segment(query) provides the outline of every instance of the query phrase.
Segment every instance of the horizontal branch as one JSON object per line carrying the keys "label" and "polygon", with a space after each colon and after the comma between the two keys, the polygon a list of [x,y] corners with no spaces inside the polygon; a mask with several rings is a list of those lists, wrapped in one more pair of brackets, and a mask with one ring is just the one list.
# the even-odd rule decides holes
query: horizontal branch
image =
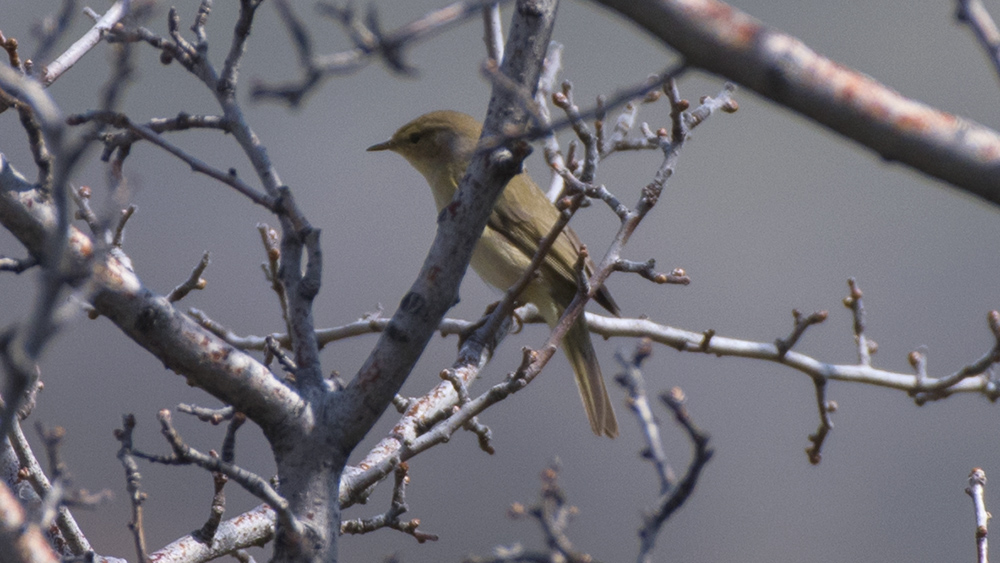
{"label": "horizontal branch", "polygon": [[[615,318],[586,313],[589,330],[605,337],[646,337],[680,351],[760,359],[786,365],[818,380],[826,379],[867,384],[902,390],[918,396],[923,392],[937,398],[955,393],[980,393],[993,400],[1000,396],[996,381],[984,374],[972,374],[954,383],[942,392],[927,390],[954,376],[933,378],[878,369],[865,364],[830,364],[791,350],[779,343],[758,342],[720,336],[711,331],[693,332],[641,319]],[[346,468],[339,493],[342,505],[346,508],[367,494],[369,488],[393,472],[399,464],[444,441],[489,406],[510,393],[511,381],[501,382],[474,399],[462,398],[455,388],[455,381],[443,381],[423,397],[411,402],[392,432],[372,449],[357,466]],[[274,512],[262,505],[229,521],[221,528],[216,540],[226,543],[264,541],[273,533]],[[372,318],[322,330],[330,341],[385,330],[388,324],[388,319]],[[479,355],[467,354],[468,341],[452,370],[465,383],[471,382],[491,356],[491,346],[482,347]],[[460,333],[477,323],[445,318],[440,327],[443,333]],[[544,323],[534,306],[528,305],[517,309],[518,319],[526,323]],[[972,366],[997,357],[999,347],[995,346]],[[242,339],[243,343],[255,345],[259,337],[238,337],[229,333],[227,339]],[[236,524],[251,515],[255,524],[250,530]],[[190,539],[184,538],[158,552],[165,553],[182,544],[187,545]],[[270,520],[270,525],[262,524],[259,518]],[[205,555],[219,552],[205,548]]]}
{"label": "horizontal branch", "polygon": [[[926,393],[980,393],[992,399],[1000,397],[1000,387],[983,374],[997,356],[999,350],[995,347],[967,367],[948,375],[935,378],[878,369],[864,363],[852,364],[831,364],[792,350],[784,340],[779,339],[774,342],[759,342],[716,335],[714,331],[696,332],[657,323],[646,319],[608,317],[587,312],[586,317],[590,331],[605,337],[648,337],[654,341],[682,351],[759,359],[786,365],[807,375],[841,381],[869,384],[906,391],[912,394]],[[360,319],[343,325],[317,330],[317,338],[324,344],[352,337],[385,331],[390,319],[377,317]],[[208,318],[200,311],[192,310],[191,314],[206,328],[235,347],[245,350],[265,350],[265,338],[273,338],[287,347],[287,334],[274,334],[267,337],[237,335]],[[444,318],[437,329],[442,336],[464,334],[478,323],[460,319]],[[515,314],[520,321],[529,324],[544,322],[532,304],[518,308]],[[942,390],[941,383],[952,383]]]}
{"label": "horizontal branch", "polygon": [[[888,371],[861,364],[830,364],[801,353],[793,351],[782,352],[782,347],[774,343],[758,342],[718,336],[712,332],[698,333],[663,325],[644,319],[620,319],[601,316],[588,313],[587,318],[590,330],[605,337],[645,337],[684,352],[694,352],[714,355],[752,358],[770,361],[786,365],[810,376],[827,378],[833,380],[861,383],[896,389],[915,394],[920,393],[946,377],[921,379],[916,375]],[[947,393],[980,393],[994,400],[1000,396],[1000,390],[991,379],[980,374],[971,374],[947,388]],[[995,357],[998,351],[994,346],[977,364],[990,357]]]}

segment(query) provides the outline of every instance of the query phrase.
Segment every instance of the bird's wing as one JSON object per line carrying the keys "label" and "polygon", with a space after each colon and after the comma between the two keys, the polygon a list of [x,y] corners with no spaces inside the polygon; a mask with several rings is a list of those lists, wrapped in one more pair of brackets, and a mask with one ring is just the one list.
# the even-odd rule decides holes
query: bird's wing
{"label": "bird's wing", "polygon": [[[537,249],[539,241],[549,232],[558,219],[559,211],[525,173],[512,178],[511,182],[527,182],[531,184],[529,190],[520,185],[517,193],[526,200],[515,206],[509,198],[510,183],[500,197],[501,201],[497,202],[487,224],[530,259]],[[559,287],[553,287],[554,291],[565,294],[576,290],[575,265],[582,243],[574,231],[567,226],[556,240],[549,252],[550,260],[545,261],[542,267],[550,270],[550,279],[559,280]],[[607,310],[617,316],[620,311],[607,289],[602,286],[594,299]],[[592,274],[594,266],[589,257],[585,265],[586,274]]]}

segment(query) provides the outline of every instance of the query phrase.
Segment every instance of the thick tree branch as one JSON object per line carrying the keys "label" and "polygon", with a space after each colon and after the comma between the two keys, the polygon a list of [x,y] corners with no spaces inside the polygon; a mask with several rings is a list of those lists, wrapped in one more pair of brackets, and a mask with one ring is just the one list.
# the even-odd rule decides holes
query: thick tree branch
{"label": "thick tree branch", "polygon": [[[217,337],[174,308],[165,297],[157,295],[145,288],[132,269],[129,258],[118,249],[112,249],[93,266],[92,299],[96,311],[111,320],[127,335],[163,362],[168,367],[221,400],[235,406],[264,428],[282,423],[289,413],[301,408],[300,399],[261,364]],[[46,238],[56,225],[52,203],[11,167],[0,154],[0,223],[34,254],[40,251]],[[67,250],[72,259],[83,264],[94,258],[93,241],[72,227]]]}
{"label": "thick tree branch", "polygon": [[[414,284],[404,298],[378,343],[356,377],[336,400],[342,405],[337,416],[345,437],[344,444],[351,447],[360,440],[389,403],[422,353],[444,314],[455,302],[459,285],[471,258],[473,248],[492,209],[493,203],[511,177],[518,172],[526,151],[522,144],[479,152],[474,158],[447,213],[441,215],[435,241]],[[519,2],[505,50],[508,54],[500,70],[503,74],[531,92],[535,90],[554,21],[555,2]],[[526,120],[524,113],[511,92],[504,88],[494,88],[483,130],[483,137],[494,137],[510,130],[521,130]]]}
{"label": "thick tree branch", "polygon": [[601,4],[618,12],[680,53],[687,63],[736,82],[873,150],[884,159],[902,163],[1000,206],[1000,134],[969,120],[941,111],[905,97],[868,76],[819,55],[795,38],[770,28],[747,14],[717,0],[653,0],[645,2],[630,0],[597,0]]}

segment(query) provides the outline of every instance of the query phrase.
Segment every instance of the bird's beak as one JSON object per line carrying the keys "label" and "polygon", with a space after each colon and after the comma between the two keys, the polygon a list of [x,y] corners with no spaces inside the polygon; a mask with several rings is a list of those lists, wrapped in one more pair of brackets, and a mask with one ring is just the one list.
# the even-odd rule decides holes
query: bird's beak
{"label": "bird's beak", "polygon": [[369,152],[377,151],[392,150],[394,147],[392,140],[391,140],[380,143],[371,146],[366,149]]}

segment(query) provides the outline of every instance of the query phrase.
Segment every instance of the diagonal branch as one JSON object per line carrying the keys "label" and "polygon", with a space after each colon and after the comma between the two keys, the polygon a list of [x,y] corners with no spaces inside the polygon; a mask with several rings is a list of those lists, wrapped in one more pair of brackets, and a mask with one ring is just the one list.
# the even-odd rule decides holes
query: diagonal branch
{"label": "diagonal branch", "polygon": [[[521,162],[527,153],[525,144],[517,143],[510,147],[502,147],[477,153],[460,185],[451,209],[456,211],[442,215],[434,243],[416,280],[400,305],[378,343],[356,377],[336,399],[344,406],[337,415],[346,437],[345,447],[351,447],[360,440],[391,400],[422,353],[444,314],[455,302],[459,285],[468,266],[476,240],[484,227],[495,201],[511,177],[519,171]],[[509,78],[534,92],[554,22],[555,6],[554,2],[518,2],[501,71]],[[507,89],[495,87],[483,129],[483,137],[493,137],[512,126],[514,130],[522,129],[526,119],[524,111]]]}
{"label": "diagonal branch", "polygon": [[105,33],[128,13],[131,4],[131,0],[119,0],[96,22],[94,26],[53,62],[48,64],[44,69],[39,79],[46,86],[50,85],[77,62],[91,49],[99,43]]}
{"label": "diagonal branch", "polygon": [[687,63],[732,80],[872,150],[887,161],[897,161],[1000,206],[1000,134],[972,121],[944,112],[903,96],[868,76],[823,57],[795,38],[781,32],[718,0],[663,0],[644,2],[629,0],[597,0],[603,5],[618,12],[680,53]]}
{"label": "diagonal branch", "polygon": [[958,21],[967,25],[974,34],[993,65],[996,72],[1000,75],[1000,31],[981,0],[958,0],[957,4],[956,17]]}
{"label": "diagonal branch", "polygon": [[[144,286],[132,268],[130,260],[120,249],[114,249],[95,260],[93,242],[76,228],[71,228],[67,245],[67,258],[78,263],[94,260],[91,294],[96,311],[110,319],[127,335],[163,362],[165,366],[227,403],[232,404],[262,426],[277,424],[285,420],[288,412],[301,408],[301,400],[260,363],[199,326],[196,322],[179,311],[163,297],[152,292]],[[0,155],[0,223],[34,254],[42,247],[49,233],[55,230],[55,215],[50,202]]]}

